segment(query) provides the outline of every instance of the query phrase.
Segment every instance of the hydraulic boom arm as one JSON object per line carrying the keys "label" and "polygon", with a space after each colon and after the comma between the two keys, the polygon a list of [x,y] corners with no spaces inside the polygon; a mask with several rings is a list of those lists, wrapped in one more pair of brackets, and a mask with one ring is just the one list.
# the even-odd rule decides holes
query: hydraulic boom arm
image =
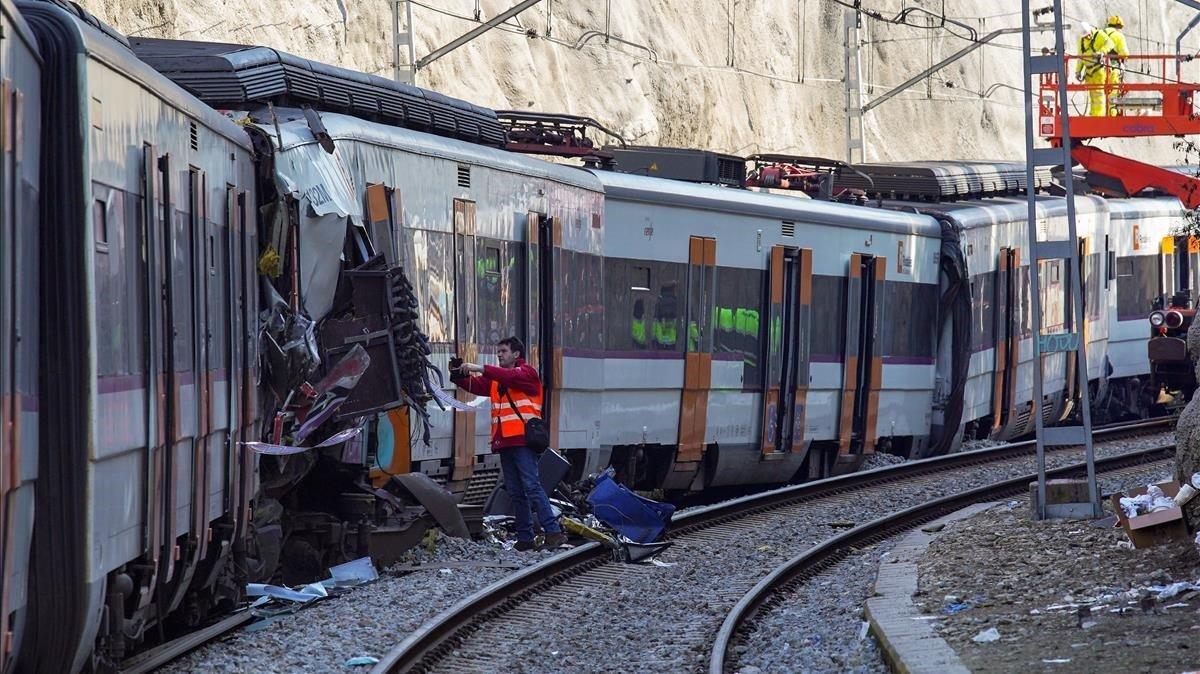
{"label": "hydraulic boom arm", "polygon": [[[1072,147],[1072,157],[1087,169],[1090,182],[1095,188],[1122,196],[1131,196],[1149,188],[1154,188],[1177,197],[1188,210],[1200,207],[1200,179],[1128,158],[1115,155],[1083,144]],[[1101,178],[1096,182],[1095,177]]]}

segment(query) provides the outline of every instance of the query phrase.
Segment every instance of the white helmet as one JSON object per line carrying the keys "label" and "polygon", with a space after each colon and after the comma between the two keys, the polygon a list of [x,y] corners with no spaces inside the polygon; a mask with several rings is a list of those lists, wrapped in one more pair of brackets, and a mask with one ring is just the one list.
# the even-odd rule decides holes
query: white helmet
{"label": "white helmet", "polygon": [[1081,30],[1084,35],[1089,35],[1097,30],[1096,26],[1086,21],[1081,23]]}

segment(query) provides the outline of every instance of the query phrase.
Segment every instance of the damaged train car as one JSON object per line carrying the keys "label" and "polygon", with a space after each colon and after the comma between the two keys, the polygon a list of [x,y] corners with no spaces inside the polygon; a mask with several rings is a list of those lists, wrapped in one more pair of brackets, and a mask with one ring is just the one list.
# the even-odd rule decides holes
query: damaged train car
{"label": "damaged train car", "polygon": [[416,473],[442,484],[467,504],[482,504],[500,477],[498,457],[489,452],[490,418],[443,377],[450,357],[487,358],[497,341],[516,331],[529,346],[528,360],[542,370],[556,446],[598,448],[599,353],[603,346],[602,280],[603,198],[600,181],[588,172],[502,151],[504,135],[493,112],[427,91],[317,63],[266,48],[134,38],[131,45],[141,59],[236,119],[255,147],[261,251],[265,441],[251,446],[259,455],[260,492],[254,519],[264,559],[281,560],[283,581],[311,577],[345,557],[369,554],[384,562],[413,544],[425,529],[399,476]]}

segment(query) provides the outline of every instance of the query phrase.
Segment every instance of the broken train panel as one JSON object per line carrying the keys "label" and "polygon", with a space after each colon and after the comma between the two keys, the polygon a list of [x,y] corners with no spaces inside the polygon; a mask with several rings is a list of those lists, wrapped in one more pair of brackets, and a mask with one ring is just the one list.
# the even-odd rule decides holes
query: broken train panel
{"label": "broken train panel", "polygon": [[[559,447],[585,449],[595,441],[596,409],[585,400],[602,386],[599,371],[583,379],[561,364],[577,341],[601,340],[599,189],[589,174],[473,145],[330,113],[280,108],[250,112],[251,131],[274,171],[260,176],[277,193],[263,202],[264,249],[259,268],[272,280],[264,289],[269,313],[264,341],[270,386],[279,408],[267,442],[308,446],[342,428],[362,430],[346,444],[263,461],[263,496],[285,506],[278,509],[289,560],[308,559],[310,569],[334,562],[341,549],[328,541],[352,539],[360,552],[386,558],[404,544],[415,515],[408,501],[395,498],[392,475],[413,471],[428,475],[468,501],[482,501],[499,475],[498,457],[489,453],[490,419],[487,403],[455,413],[449,407],[474,397],[454,390],[444,373],[451,354],[488,363],[497,340],[516,334],[530,345],[530,359],[548,380],[550,416],[555,422]],[[321,381],[358,349],[359,365],[345,400],[337,400]],[[382,310],[388,291],[401,298],[398,307]],[[575,273],[561,297],[554,279]],[[284,577],[305,575],[301,569],[284,569]]]}

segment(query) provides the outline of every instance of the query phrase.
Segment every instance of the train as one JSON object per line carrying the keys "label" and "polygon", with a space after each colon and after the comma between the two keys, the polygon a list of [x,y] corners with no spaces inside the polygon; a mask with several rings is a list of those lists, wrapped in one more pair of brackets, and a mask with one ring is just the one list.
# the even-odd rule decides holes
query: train
{"label": "train", "polygon": [[[488,362],[498,339],[518,335],[544,380],[552,446],[569,462],[572,481],[611,466],[629,487],[677,494],[816,479],[858,469],[875,452],[918,458],[956,451],[976,439],[1009,440],[1078,415],[1077,359],[1069,352],[1044,355],[1044,398],[1034,401],[1026,190],[1038,190],[1037,215],[1049,237],[1066,232],[1066,201],[1047,184],[992,187],[929,200],[866,188],[843,200],[744,185],[745,163],[722,154],[660,149],[654,171],[589,162],[576,166],[510,151],[497,112],[421,89],[252,46],[125,37],[72,3],[56,0],[2,0],[0,41],[0,448],[0,671],[114,671],[130,653],[233,609],[248,582],[312,580],[333,564],[364,555],[387,561],[422,531],[402,477],[416,473],[445,487],[462,504],[481,504],[500,479],[486,410],[444,378],[451,356]],[[1195,298],[1198,247],[1176,235],[1186,216],[1177,200],[1150,195],[1115,199],[1077,196],[1080,266],[1042,261],[1044,326],[1073,331],[1062,285],[1082,274],[1089,394],[1098,422],[1146,417],[1190,389],[1167,377],[1149,337],[1177,339],[1174,311]],[[946,160],[909,168],[966,176],[980,167]]]}

